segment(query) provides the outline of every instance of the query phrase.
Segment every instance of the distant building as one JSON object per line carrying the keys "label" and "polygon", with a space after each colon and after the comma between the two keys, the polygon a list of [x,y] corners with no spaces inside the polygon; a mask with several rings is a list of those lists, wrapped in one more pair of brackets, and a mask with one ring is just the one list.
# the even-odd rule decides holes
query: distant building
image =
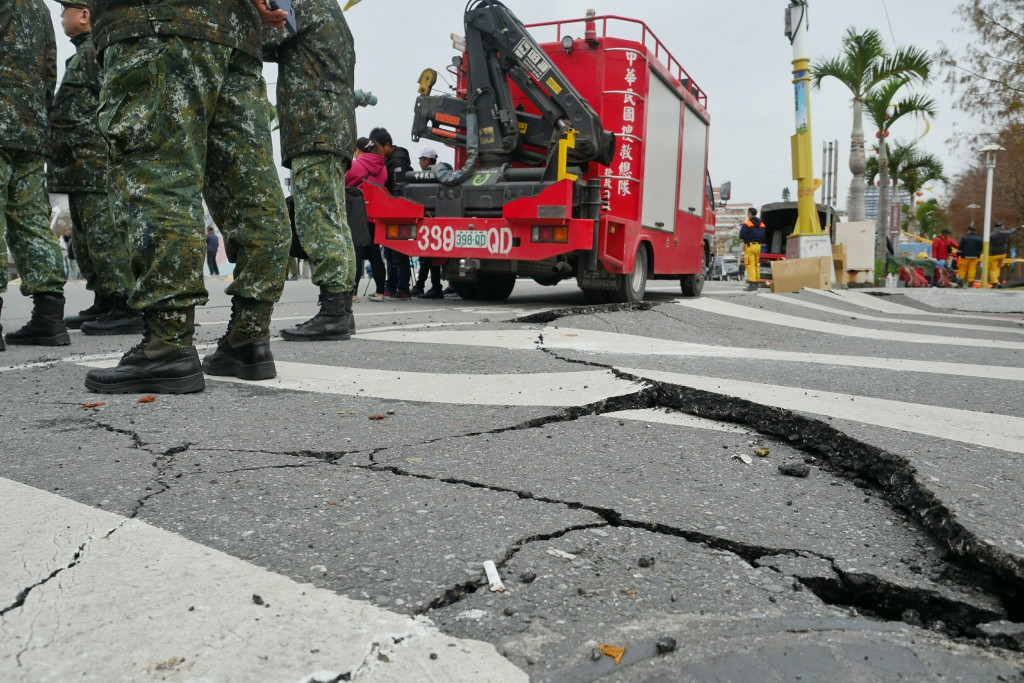
{"label": "distant building", "polygon": [[[865,193],[865,219],[876,219],[878,215],[879,187],[874,185],[867,185]],[[911,195],[909,191],[902,188],[898,189],[899,200],[902,205],[909,205],[911,202]],[[849,203],[850,199],[848,195],[847,200],[847,214],[849,211]],[[890,202],[894,199],[890,194]]]}

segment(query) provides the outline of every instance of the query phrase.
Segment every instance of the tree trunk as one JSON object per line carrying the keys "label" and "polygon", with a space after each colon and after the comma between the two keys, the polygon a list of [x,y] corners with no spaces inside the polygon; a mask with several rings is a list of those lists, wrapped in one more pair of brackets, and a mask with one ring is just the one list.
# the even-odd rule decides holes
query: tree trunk
{"label": "tree trunk", "polygon": [[[887,252],[886,241],[889,231],[889,165],[887,155],[887,147],[883,131],[879,144],[879,158],[878,162],[879,174],[878,215],[876,221],[876,247],[875,252],[877,261],[885,261]],[[892,245],[895,251],[895,244]]]}
{"label": "tree trunk", "polygon": [[853,101],[854,119],[853,130],[851,136],[851,150],[849,162],[850,171],[853,175],[850,186],[848,217],[849,222],[861,221],[865,220],[865,194],[866,186],[864,178],[866,167],[862,111],[863,103],[859,97],[855,97]]}

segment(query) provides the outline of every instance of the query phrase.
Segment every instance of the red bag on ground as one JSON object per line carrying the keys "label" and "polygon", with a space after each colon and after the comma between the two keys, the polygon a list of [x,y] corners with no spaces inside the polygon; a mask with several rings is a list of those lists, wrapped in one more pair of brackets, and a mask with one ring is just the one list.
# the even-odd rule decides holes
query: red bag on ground
{"label": "red bag on ground", "polygon": [[937,268],[935,272],[936,273],[935,282],[935,287],[954,287],[948,272],[945,268]]}
{"label": "red bag on ground", "polygon": [[898,271],[898,275],[901,280],[905,282],[907,287],[928,287],[929,283],[924,274],[922,268],[913,268],[909,266],[901,266]]}

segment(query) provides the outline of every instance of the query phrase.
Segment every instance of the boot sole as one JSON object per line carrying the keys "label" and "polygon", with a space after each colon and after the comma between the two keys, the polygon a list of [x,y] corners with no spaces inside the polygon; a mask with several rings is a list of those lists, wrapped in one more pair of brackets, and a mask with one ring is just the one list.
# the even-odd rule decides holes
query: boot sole
{"label": "boot sole", "polygon": [[185,377],[160,379],[134,380],[110,384],[96,382],[87,377],[85,381],[86,388],[95,393],[115,394],[138,393],[181,394],[199,392],[205,390],[205,379],[202,373],[196,373]]}
{"label": "boot sole", "polygon": [[289,334],[283,330],[280,333],[282,338],[289,341],[302,341],[306,342],[325,341],[346,341],[351,339],[351,333],[342,333],[331,335],[303,336]]}
{"label": "boot sole", "polygon": [[256,381],[276,378],[276,366],[274,360],[250,365],[244,365],[237,363],[213,364],[203,361],[203,373],[215,376],[232,376],[247,381]]}
{"label": "boot sole", "polygon": [[91,336],[131,335],[143,334],[145,330],[144,322],[135,326],[119,328],[97,330],[93,328],[89,328],[85,325],[79,328],[82,333]]}
{"label": "boot sole", "polygon": [[24,345],[47,346],[62,346],[70,344],[70,337],[66,332],[58,335],[49,337],[41,337],[23,339],[13,338],[9,336],[5,340],[8,345]]}

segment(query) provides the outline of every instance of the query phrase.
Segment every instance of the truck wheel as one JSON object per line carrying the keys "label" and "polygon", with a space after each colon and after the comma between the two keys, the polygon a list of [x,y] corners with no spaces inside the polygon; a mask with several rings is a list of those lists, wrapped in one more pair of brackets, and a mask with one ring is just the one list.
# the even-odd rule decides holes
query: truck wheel
{"label": "truck wheel", "polygon": [[479,298],[477,292],[477,285],[473,282],[451,281],[450,284],[460,298],[467,300],[475,300]]}
{"label": "truck wheel", "polygon": [[504,273],[479,273],[476,285],[476,298],[486,301],[504,301],[509,297],[513,290],[516,282],[516,275]]}
{"label": "truck wheel", "polygon": [[681,290],[684,297],[696,297],[700,295],[704,284],[705,279],[702,271],[701,273],[689,275],[685,275],[681,277]]}
{"label": "truck wheel", "polygon": [[632,274],[623,274],[618,276],[618,288],[610,293],[609,300],[614,303],[638,303],[644,299],[647,278],[648,256],[646,248],[641,244],[637,249],[634,260],[634,266]]}
{"label": "truck wheel", "polygon": [[608,303],[611,292],[607,290],[585,288],[580,291],[582,291],[585,301],[588,305],[599,305]]}

